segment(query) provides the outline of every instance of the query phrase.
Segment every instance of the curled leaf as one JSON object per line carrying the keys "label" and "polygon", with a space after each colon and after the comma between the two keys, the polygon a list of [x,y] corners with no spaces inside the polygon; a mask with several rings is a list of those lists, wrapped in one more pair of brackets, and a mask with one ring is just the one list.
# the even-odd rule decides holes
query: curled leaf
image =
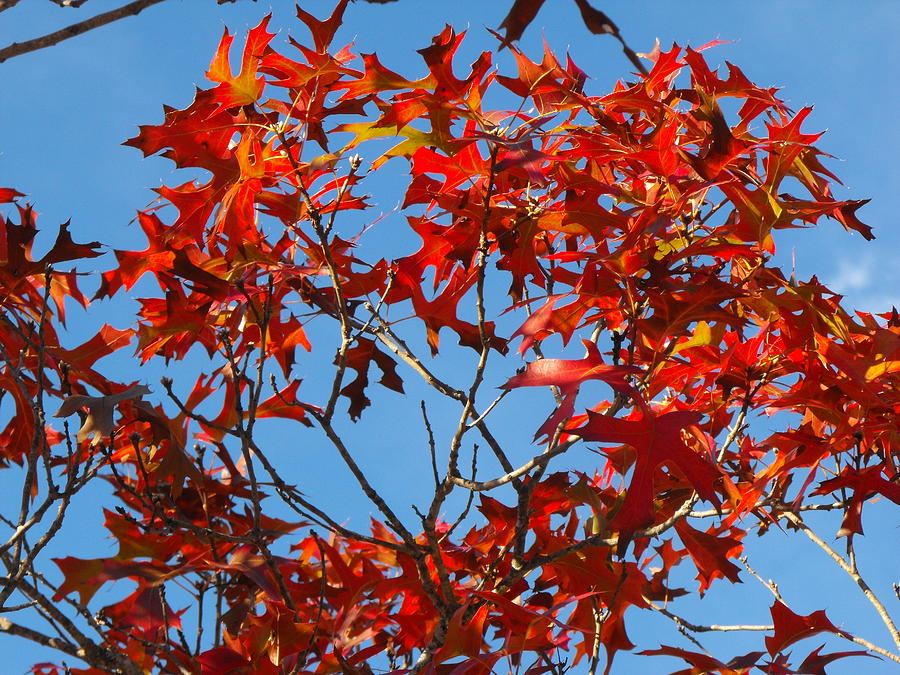
{"label": "curled leaf", "polygon": [[92,445],[99,443],[102,438],[110,436],[114,430],[113,413],[115,406],[119,403],[126,400],[137,399],[151,392],[146,385],[135,385],[117,394],[102,396],[73,395],[66,398],[58,410],[54,413],[54,417],[67,417],[87,407],[88,412],[78,432],[76,438],[79,443],[88,437],[92,437]]}
{"label": "curled leaf", "polygon": [[533,21],[545,0],[516,0],[500,27],[505,29],[505,35],[501,48],[506,46],[519,39],[528,25]]}

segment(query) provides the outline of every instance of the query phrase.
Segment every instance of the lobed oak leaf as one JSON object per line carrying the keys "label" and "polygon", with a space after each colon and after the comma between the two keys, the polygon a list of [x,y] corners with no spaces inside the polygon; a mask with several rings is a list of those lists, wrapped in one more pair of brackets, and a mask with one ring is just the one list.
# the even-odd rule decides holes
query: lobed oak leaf
{"label": "lobed oak leaf", "polygon": [[433,84],[435,102],[427,101],[426,106],[430,112],[429,116],[434,126],[437,122],[435,110],[440,109],[445,101],[456,98],[462,98],[469,85],[483,76],[489,67],[489,54],[483,53],[481,58],[474,64],[470,77],[465,80],[458,79],[453,72],[453,58],[466,33],[457,33],[448,23],[439,34],[433,37],[431,45],[418,51],[428,67]]}
{"label": "lobed oak leaf", "polygon": [[38,230],[35,224],[35,216],[31,206],[23,207],[19,206],[19,224],[7,219],[0,223],[0,278],[12,288],[29,276],[42,275],[48,266],[59,262],[96,257],[102,254],[98,249],[101,245],[98,241],[80,244],[74,242],[68,229],[70,222],[68,221],[60,225],[55,243],[41,259],[36,260],[31,257],[31,252]]}
{"label": "lobed oak leaf", "polygon": [[130,344],[134,331],[130,329],[117,329],[105,323],[98,333],[80,346],[70,350],[59,347],[51,348],[51,353],[68,364],[76,370],[84,372],[91,370],[96,361]]}
{"label": "lobed oak leaf", "polygon": [[733,659],[725,663],[707,654],[693,652],[680,648],[663,645],[657,649],[640,651],[639,655],[650,655],[669,656],[679,658],[691,664],[692,668],[688,670],[682,670],[672,673],[672,675],[693,675],[697,673],[716,673],[720,675],[745,675],[757,662],[763,656],[764,652],[753,652]]}
{"label": "lobed oak leaf", "polygon": [[349,415],[354,421],[359,419],[362,412],[371,403],[365,395],[365,389],[368,384],[368,371],[370,364],[374,362],[383,373],[379,383],[388,388],[399,393],[404,393],[402,380],[396,372],[396,364],[392,358],[377,348],[375,341],[364,338],[359,338],[354,346],[347,351],[346,358],[347,367],[351,368],[357,372],[357,377],[339,392],[350,400]]}
{"label": "lobed oak leaf", "polygon": [[837,207],[831,212],[832,217],[839,221],[844,227],[848,231],[854,230],[858,232],[867,240],[874,240],[875,237],[870,226],[866,225],[859,220],[856,215],[856,211],[870,201],[870,199],[863,200],[855,200],[839,202]]}
{"label": "lobed oak leaf", "polygon": [[851,656],[863,656],[880,658],[874,654],[870,654],[864,651],[847,651],[824,654],[820,653],[825,645],[821,645],[811,652],[804,660],[799,667],[797,672],[810,675],[827,675],[825,667],[834,661]]}
{"label": "lobed oak leaf", "polygon": [[797,615],[780,601],[776,601],[770,609],[774,625],[774,635],[765,637],[765,643],[769,654],[773,656],[781,652],[787,647],[800,640],[822,632],[829,632],[849,638],[849,634],[839,629],[828,619],[824,610],[820,610],[805,616]]}
{"label": "lobed oak leaf", "polygon": [[508,389],[530,386],[558,386],[564,395],[570,394],[584,382],[590,380],[602,380],[619,392],[627,392],[633,390],[626,380],[628,376],[641,374],[641,370],[634,366],[606,365],[595,343],[588,340],[581,340],[587,352],[586,358],[574,360],[552,359],[542,359],[528,364],[525,371],[509,379],[501,388]]}
{"label": "lobed oak leaf", "polygon": [[600,380],[605,382],[617,392],[628,393],[634,390],[625,378],[642,373],[639,368],[631,366],[606,365],[595,343],[588,340],[582,340],[588,355],[583,359],[573,360],[551,359],[542,359],[528,364],[524,372],[509,379],[501,388],[510,389],[527,386],[558,386],[563,399],[562,403],[542,425],[535,434],[535,438],[552,435],[559,424],[573,415],[575,398],[582,383],[589,380]]}
{"label": "lobed oak leaf", "polygon": [[681,520],[676,523],[675,528],[687,550],[698,571],[697,578],[700,582],[699,591],[701,598],[714,579],[720,577],[728,578],[732,583],[740,583],[739,568],[727,559],[736,557],[743,551],[743,546],[739,538],[717,536],[716,528],[712,527],[706,532],[699,531],[690,526],[686,520]]}
{"label": "lobed oak leaf", "polygon": [[346,9],[349,0],[339,0],[329,17],[323,20],[318,19],[301,8],[299,2],[296,6],[296,16],[305,23],[313,38],[315,49],[320,53],[325,53],[330,45],[337,30],[341,26],[343,19],[343,14]]}
{"label": "lobed oak leaf", "polygon": [[56,602],[73,591],[78,593],[82,605],[86,606],[99,589],[107,582],[125,578],[143,581],[151,585],[157,585],[167,579],[172,574],[172,568],[156,560],[144,561],[105,559],[81,559],[68,556],[64,558],[54,558],[53,562],[58,566],[64,578],[64,582],[57,587],[57,592],[53,597]]}
{"label": "lobed oak leaf", "polygon": [[181,615],[187,610],[186,608],[176,612],[163,599],[160,588],[149,586],[140,588],[129,596],[114,604],[103,608],[102,613],[117,625],[132,629],[138,629],[152,639],[156,638],[158,630],[166,630],[170,628],[181,629]]}
{"label": "lobed oak leaf", "polygon": [[33,402],[27,390],[23,388],[21,381],[6,372],[0,372],[0,397],[4,396],[7,391],[13,398],[15,411],[0,434],[0,468],[4,467],[8,459],[21,465],[28,453],[32,443],[36,429]]}
{"label": "lobed oak leaf", "polygon": [[[877,495],[882,495],[900,506],[900,476],[890,474],[891,469],[886,465],[877,465],[859,469],[845,467],[837,477],[822,482],[812,495],[823,495],[834,491],[850,489],[853,491],[837,536],[840,537],[863,533],[861,518],[863,504],[869,499]],[[888,478],[881,477],[884,471]]]}
{"label": "lobed oak leaf", "polygon": [[505,30],[505,36],[501,42],[500,49],[509,45],[513,42],[519,40],[527,26],[533,21],[545,0],[515,0],[511,9],[500,25],[500,28]]}
{"label": "lobed oak leaf", "polygon": [[589,309],[588,304],[576,300],[556,310],[555,305],[563,298],[568,296],[564,294],[547,296],[545,303],[537,310],[532,313],[520,327],[510,337],[510,342],[518,336],[522,336],[523,340],[517,351],[522,355],[532,346],[535,341],[541,340],[553,334],[559,334],[562,338],[563,346],[567,344],[585,312]]}
{"label": "lobed oak leaf", "polygon": [[167,534],[150,534],[143,530],[129,517],[104,509],[104,526],[118,543],[118,552],[114,559],[121,562],[139,558],[147,558],[163,562],[167,561],[178,553],[184,543],[183,537]]}
{"label": "lobed oak leaf", "polygon": [[340,101],[356,99],[364,95],[377,94],[386,90],[415,89],[424,89],[434,84],[433,80],[430,76],[417,81],[411,81],[392,71],[381,64],[376,54],[361,54],[364,67],[363,75],[354,79],[339,83],[333,88],[346,90]]}
{"label": "lobed oak leaf", "polygon": [[715,484],[721,475],[711,456],[703,456],[687,443],[704,435],[696,426],[703,417],[696,411],[672,411],[659,415],[651,409],[642,406],[627,418],[617,418],[588,411],[588,422],[581,427],[565,430],[569,433],[580,436],[583,440],[607,443],[623,443],[635,448],[634,472],[621,506],[610,522],[610,527],[620,531],[616,554],[623,555],[634,532],[653,523],[654,519],[653,502],[656,496],[654,489],[654,478],[659,466],[666,463],[670,471],[677,467],[700,496],[718,507],[720,503],[716,493]]}
{"label": "lobed oak leaf", "polygon": [[507,341],[496,335],[494,322],[487,321],[483,324],[487,344],[483,345],[479,327],[458,318],[457,307],[464,296],[470,291],[477,281],[477,269],[467,270],[461,267],[455,269],[445,287],[431,300],[426,299],[420,284],[416,278],[408,275],[402,268],[398,271],[395,284],[387,299],[390,303],[411,299],[416,317],[424,322],[426,327],[426,340],[433,356],[437,355],[440,343],[439,334],[441,328],[448,327],[458,335],[460,345],[469,347],[479,352],[486,346],[502,354],[507,352]]}
{"label": "lobed oak leaf", "polygon": [[450,619],[443,646],[435,655],[435,663],[441,663],[458,656],[464,656],[475,658],[481,657],[484,641],[485,622],[488,617],[489,606],[483,603],[472,616],[468,617],[470,607],[466,605],[461,606]]}
{"label": "lobed oak leaf", "polygon": [[12,202],[19,197],[26,196],[18,191],[11,188],[0,188],[0,203],[8,203]]}
{"label": "lobed oak leaf", "polygon": [[297,398],[297,393],[301,380],[295,379],[275,395],[261,402],[256,409],[256,418],[262,418],[273,417],[289,419],[293,419],[300,422],[306,426],[312,426],[307,417],[306,404],[302,404]]}
{"label": "lobed oak leaf", "polygon": [[260,23],[248,33],[243,54],[240,73],[233,77],[229,60],[229,51],[234,38],[226,28],[215,55],[206,76],[210,81],[220,83],[213,91],[217,102],[225,109],[255,103],[261,95],[264,87],[264,78],[257,77],[258,59],[264,55],[269,43],[274,36],[266,30],[271,15],[267,15]]}
{"label": "lobed oak leaf", "polygon": [[117,394],[98,396],[75,395],[67,397],[53,417],[67,417],[87,407],[87,413],[76,437],[78,443],[91,436],[93,445],[100,443],[103,439],[111,436],[116,426],[113,420],[113,413],[116,405],[126,400],[139,399],[144,395],[151,393],[149,388],[144,385],[135,385]]}

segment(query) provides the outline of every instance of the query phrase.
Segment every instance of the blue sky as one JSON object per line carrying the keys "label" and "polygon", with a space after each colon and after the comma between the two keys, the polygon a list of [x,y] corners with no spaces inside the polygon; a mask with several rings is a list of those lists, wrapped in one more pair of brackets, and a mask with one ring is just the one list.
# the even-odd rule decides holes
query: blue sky
{"label": "blue sky", "polygon": [[[716,39],[730,42],[706,53],[711,63],[734,62],[757,84],[782,87],[782,95],[793,108],[816,105],[805,130],[829,130],[818,145],[837,158],[828,165],[846,184],[837,190],[838,197],[873,200],[858,213],[862,220],[875,228],[874,245],[828,221],[812,231],[788,231],[776,240],[783,263],[795,252],[798,277],[816,276],[847,298],[848,305],[871,311],[888,311],[900,302],[900,236],[896,215],[900,137],[897,130],[900,5],[894,0],[853,3],[805,0],[734,3],[683,0],[679,2],[596,3],[614,19],[635,51],[649,51],[657,38],[664,47],[672,43],[700,45]],[[29,194],[46,229],[71,218],[76,241],[99,239],[112,248],[143,247],[132,218],[156,196],[149,188],[188,177],[175,176],[167,160],[143,160],[139,152],[120,143],[136,134],[138,124],[159,123],[162,103],[182,108],[191,101],[194,85],[206,86],[203,76],[225,25],[239,35],[271,10],[274,14],[270,28],[281,30],[276,43],[291,33],[305,37],[289,2],[216,4],[213,0],[170,0],[141,14],[48,49],[0,63],[0,184]],[[350,7],[338,42],[355,41],[357,53],[377,51],[384,65],[415,77],[423,70],[416,51],[447,23],[470,31],[465,54],[472,56],[496,43],[484,28],[497,26],[508,8],[509,0],[436,2],[403,0],[383,6],[357,2]],[[543,38],[557,54],[569,50],[577,64],[593,78],[593,91],[599,93],[630,72],[630,66],[614,40],[586,33],[572,1],[549,0],[520,44],[526,53],[537,59]],[[818,553],[788,546],[786,537],[783,546],[758,547],[756,554],[795,591],[796,609],[808,612],[826,605],[833,620],[848,615],[877,643],[888,645],[887,636],[841,580],[830,582],[828,598],[810,596],[809,576],[820,568],[792,564]],[[0,46],[45,33],[123,3],[91,0],[79,10],[58,8],[43,0],[26,0],[0,15]],[[871,549],[874,575],[883,582],[891,577],[884,554],[896,540],[896,514],[877,506],[865,520],[869,534],[860,545]],[[384,475],[385,488],[402,503],[420,501],[408,475],[394,465]],[[96,317],[123,327],[122,306],[115,303],[93,309],[92,321],[72,324],[73,341],[97,327]],[[731,588],[718,599],[711,592],[700,617],[734,622]],[[341,494],[343,477],[318,456],[314,468],[320,491]],[[7,672],[21,672],[39,654],[0,638],[0,649],[15,649]],[[884,663],[858,658],[835,667],[834,672],[884,672]],[[382,424],[370,438],[374,453],[392,452],[391,424]],[[99,555],[87,537],[68,534],[61,544],[85,555]],[[330,10],[331,3],[317,0],[302,5],[319,16]],[[387,196],[375,207],[388,212],[395,206]],[[115,362],[115,368],[131,366],[126,356]],[[497,59],[508,70],[508,56]]]}

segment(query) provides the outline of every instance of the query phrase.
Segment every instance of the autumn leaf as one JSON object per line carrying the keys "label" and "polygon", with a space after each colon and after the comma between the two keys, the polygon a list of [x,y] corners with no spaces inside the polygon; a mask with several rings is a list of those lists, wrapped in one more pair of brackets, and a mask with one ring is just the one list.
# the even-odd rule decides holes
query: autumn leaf
{"label": "autumn leaf", "polygon": [[542,424],[534,436],[538,437],[551,435],[559,424],[574,414],[574,402],[580,385],[589,380],[600,380],[606,382],[615,392],[626,393],[633,391],[632,386],[628,383],[627,378],[642,373],[639,368],[631,366],[606,365],[595,343],[588,340],[582,340],[587,353],[586,358],[574,360],[550,359],[541,359],[528,364],[525,371],[509,379],[501,388],[508,389],[535,386],[558,386],[563,399],[557,410]]}
{"label": "autumn leaf", "polygon": [[370,401],[365,394],[365,390],[368,385],[368,371],[371,363],[376,364],[383,374],[379,383],[388,388],[399,393],[404,394],[402,379],[396,374],[396,364],[392,358],[378,349],[374,341],[364,338],[359,338],[356,343],[347,351],[346,358],[347,366],[357,372],[357,377],[341,389],[340,393],[350,400],[349,416],[354,420],[358,419],[364,409],[370,405]]}
{"label": "autumn leaf", "polygon": [[0,203],[8,203],[12,202],[19,197],[25,196],[24,194],[17,191],[11,188],[0,188]]}
{"label": "autumn leaf", "polygon": [[690,670],[680,671],[672,675],[692,675],[696,673],[717,673],[721,675],[740,675],[748,672],[748,669],[754,666],[764,654],[763,652],[753,652],[731,660],[725,663],[707,654],[693,652],[680,648],[663,645],[659,648],[651,650],[645,650],[638,653],[642,655],[651,655],[668,656],[680,658],[693,666]]}
{"label": "autumn leaf", "polygon": [[306,426],[311,426],[306,409],[310,407],[300,402],[297,397],[297,391],[301,383],[300,379],[296,379],[271,397],[261,402],[256,409],[256,418],[262,418],[273,417],[289,419],[293,419],[300,422]]}
{"label": "autumn leaf", "polygon": [[86,258],[92,258],[102,254],[99,241],[82,244],[74,242],[69,231],[69,221],[60,225],[55,243],[44,256],[36,260],[31,257],[31,252],[37,232],[34,222],[34,213],[30,207],[20,207],[20,223],[16,224],[10,218],[0,223],[0,272],[11,281],[16,280],[20,281],[31,275],[42,275],[48,266],[61,262]]}
{"label": "autumn leaf", "polygon": [[900,480],[895,473],[891,480],[882,477],[882,473],[890,470],[886,466],[877,465],[857,470],[846,466],[838,476],[822,482],[817,489],[812,492],[813,495],[823,495],[836,491],[849,489],[853,491],[846,508],[845,514],[837,536],[840,537],[863,533],[861,518],[863,503],[877,495],[883,495],[896,504],[900,504]]}
{"label": "autumn leaf", "polygon": [[321,53],[325,53],[332,41],[337,30],[343,22],[343,15],[349,0],[339,0],[328,18],[324,20],[319,20],[301,8],[299,4],[296,5],[296,16],[306,24],[312,36],[316,50]]}
{"label": "autumn leaf", "polygon": [[772,605],[771,610],[774,626],[774,635],[765,637],[765,643],[770,655],[774,655],[782,651],[787,647],[800,640],[822,632],[828,632],[847,637],[847,633],[839,629],[827,618],[824,609],[805,616],[797,615],[781,602],[777,601]]}
{"label": "autumn leaf", "polygon": [[564,346],[568,343],[582,316],[588,309],[587,305],[574,301],[556,310],[556,304],[566,296],[562,295],[548,296],[544,304],[530,315],[523,323],[510,337],[510,341],[519,336],[524,337],[517,351],[523,355],[537,340],[541,340],[552,334],[560,334]]}
{"label": "autumn leaf", "polygon": [[827,675],[825,667],[837,660],[852,656],[863,656],[877,658],[874,654],[870,654],[864,651],[851,651],[835,652],[827,654],[820,654],[825,645],[821,645],[811,652],[800,665],[797,672],[812,675]]}
{"label": "autumn leaf", "polygon": [[706,532],[699,531],[690,526],[685,520],[680,520],[675,525],[675,529],[684,544],[698,571],[697,579],[700,581],[699,592],[702,596],[714,579],[722,577],[729,579],[732,583],[738,583],[740,569],[728,559],[737,557],[743,550],[743,546],[740,540],[734,537],[720,536],[714,527]]}
{"label": "autumn leaf", "polygon": [[701,421],[701,415],[693,411],[673,411],[657,415],[655,411],[646,409],[636,410],[627,418],[616,418],[588,411],[588,421],[584,426],[566,430],[588,441],[626,444],[635,449],[635,463],[633,475],[620,508],[610,522],[610,527],[619,530],[618,554],[623,555],[634,532],[653,523],[654,519],[653,499],[655,492],[653,486],[658,467],[665,463],[670,471],[677,467],[700,496],[718,506],[715,484],[721,475],[710,454],[702,456],[687,442],[701,440],[701,445],[707,442],[696,426]]}
{"label": "autumn leaf", "polygon": [[123,600],[104,608],[104,615],[110,619],[142,631],[152,639],[156,639],[158,629],[181,628],[180,615],[184,613],[186,609],[176,612],[164,601],[159,587],[146,586],[139,589]]}
{"label": "autumn leaf", "polygon": [[214,91],[217,102],[225,109],[257,102],[264,88],[264,81],[262,77],[257,77],[258,59],[263,56],[269,43],[274,36],[265,30],[272,15],[267,15],[256,27],[249,32],[244,48],[240,73],[233,77],[229,60],[229,52],[234,36],[228,33],[226,28],[214,58],[206,75],[210,81],[220,83]]}
{"label": "autumn leaf", "polygon": [[148,387],[144,385],[135,385],[117,394],[102,396],[73,395],[66,398],[58,410],[54,413],[54,417],[67,417],[86,408],[87,412],[81,427],[75,437],[79,443],[85,439],[91,437],[93,446],[111,436],[116,426],[113,420],[113,415],[116,405],[127,400],[139,399],[144,395],[151,393]]}
{"label": "autumn leaf", "polygon": [[573,360],[551,359],[542,359],[529,363],[524,372],[514,376],[502,386],[506,389],[534,386],[558,386],[564,395],[570,393],[587,380],[602,380],[619,392],[629,392],[632,388],[625,379],[630,376],[640,374],[640,369],[633,366],[606,365],[595,343],[588,340],[581,340],[587,352],[586,358]]}
{"label": "autumn leaf", "polygon": [[98,360],[130,344],[134,334],[133,330],[127,329],[121,330],[105,324],[94,336],[80,346],[70,350],[55,348],[50,351],[73,367],[85,372],[90,370]]}
{"label": "autumn leaf", "polygon": [[500,28],[505,30],[505,37],[501,43],[500,48],[508,46],[513,42],[519,39],[529,24],[533,21],[545,0],[515,0],[509,12],[500,25]]}

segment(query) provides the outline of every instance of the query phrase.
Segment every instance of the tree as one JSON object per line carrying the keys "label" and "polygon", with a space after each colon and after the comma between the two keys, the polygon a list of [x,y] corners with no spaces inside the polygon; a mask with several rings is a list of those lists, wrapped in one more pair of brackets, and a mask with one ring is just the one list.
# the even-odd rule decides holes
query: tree
{"label": "tree", "polygon": [[[645,654],[675,656],[701,672],[822,672],[832,660],[863,654],[899,661],[900,637],[882,595],[862,578],[854,557],[864,508],[874,497],[900,504],[896,467],[900,319],[895,312],[850,314],[824,285],[785,274],[771,262],[776,232],[830,218],[869,239],[872,231],[854,215],[864,202],[835,199],[816,135],[802,129],[810,109],[794,112],[732,65],[725,76],[709,66],[701,49],[656,50],[646,57],[647,75],[630,76],[602,96],[587,92],[585,73],[547,50],[538,64],[510,44],[518,72],[498,75],[485,52],[461,79],[454,58],[463,38],[448,27],[420,52],[429,74],[413,81],[332,41],[348,2],[342,1],[327,20],[297,10],[311,37],[282,49],[263,21],[246,36],[237,75],[229,64],[234,37],[226,32],[206,76],[214,85],[127,142],[147,155],[161,153],[186,173],[186,182],[159,187],[160,205],[139,213],[148,248],[117,251],[92,299],[141,293],[135,328],[102,327],[82,345],[66,348],[61,338],[67,301],[88,305],[77,274],[101,245],[75,242],[64,224],[44,256],[31,253],[37,232],[35,212],[13,188],[0,192],[10,214],[2,231],[2,455],[7,471],[23,466],[24,481],[0,559],[7,570],[0,629],[85,661],[88,672],[372,672],[380,668],[418,672],[555,672],[611,669],[617,652],[634,648],[626,628],[640,612],[659,612],[687,632],[749,630],[748,649],[717,656],[652,640]],[[742,555],[748,531],[768,536],[780,527],[812,539],[857,583],[895,642],[890,649],[844,631],[836,617],[795,610],[773,582],[768,625],[698,625],[680,616],[683,600],[755,572]],[[353,425],[375,415],[394,414],[395,442],[419,447],[433,485],[429,502],[413,509],[377,488]],[[44,556],[75,500],[97,479],[110,483],[117,502],[103,514],[118,553],[94,559]],[[364,532],[303,493],[317,467],[302,449],[327,444],[378,515]],[[163,397],[145,387],[140,370],[104,376],[96,363],[134,345],[141,364],[161,360],[192,366],[203,351],[202,374],[162,382]],[[397,216],[368,218],[365,188],[404,161],[410,175]],[[789,654],[799,639],[824,632],[855,642],[852,650],[823,654],[820,647]],[[837,515],[846,556],[809,523],[820,510]],[[129,580],[128,591],[100,608],[95,598],[115,580]],[[515,420],[526,400],[544,407],[543,419]],[[32,628],[27,611],[44,618],[47,628]],[[44,663],[35,672],[63,672]]]}

